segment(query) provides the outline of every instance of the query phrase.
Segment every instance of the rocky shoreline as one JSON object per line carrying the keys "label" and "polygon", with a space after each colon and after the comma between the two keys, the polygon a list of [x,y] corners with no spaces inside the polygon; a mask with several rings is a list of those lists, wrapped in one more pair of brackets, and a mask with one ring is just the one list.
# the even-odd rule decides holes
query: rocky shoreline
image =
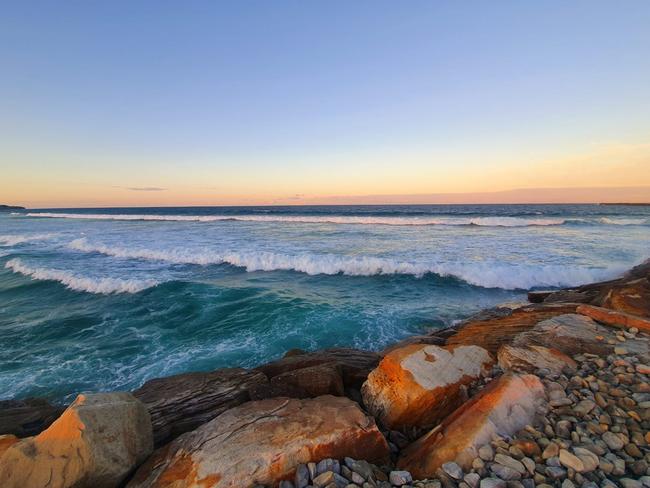
{"label": "rocky shoreline", "polygon": [[133,392],[82,394],[65,410],[38,399],[0,402],[0,488],[112,487],[174,487],[389,488],[394,486],[482,488],[583,487],[650,488],[650,260],[618,279],[565,290],[529,293],[530,304],[497,307],[480,313],[451,328],[407,338],[379,353],[342,348],[310,352],[291,350],[282,358],[253,369],[229,368],[150,380]]}

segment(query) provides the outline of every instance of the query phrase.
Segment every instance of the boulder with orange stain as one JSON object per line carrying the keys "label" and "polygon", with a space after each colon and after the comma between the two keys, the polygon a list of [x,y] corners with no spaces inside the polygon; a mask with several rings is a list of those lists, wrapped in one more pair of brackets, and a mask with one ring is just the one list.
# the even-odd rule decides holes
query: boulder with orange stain
{"label": "boulder with orange stain", "polygon": [[556,349],[533,345],[524,347],[518,347],[510,345],[503,345],[499,350],[497,356],[499,365],[504,370],[509,370],[532,373],[539,369],[546,369],[558,375],[564,371],[573,372],[577,369],[577,364],[573,359]]}
{"label": "boulder with orange stain", "polygon": [[128,393],[101,393],[97,394],[80,395],[50,427],[35,437],[26,438],[9,446],[0,459],[0,485],[4,488],[55,488],[78,487],[106,488],[119,486],[129,473],[145,460],[154,448],[150,417],[144,405]]}
{"label": "boulder with orange stain", "polygon": [[605,308],[588,305],[582,305],[577,308],[577,313],[584,315],[604,324],[618,328],[630,328],[635,327],[641,331],[648,333],[650,333],[650,320],[641,317],[626,313],[609,310]]}
{"label": "boulder with orange stain", "polygon": [[280,480],[292,478],[298,465],[327,458],[341,459],[347,456],[357,459],[382,462],[388,459],[388,444],[376,426],[373,418],[365,414],[356,403],[346,398],[326,395],[313,399],[276,398],[250,402],[229,410],[192,432],[187,433],[154,453],[138,471],[127,486],[131,488],[194,487],[208,488],[219,487],[252,487],[258,485],[276,485]]}
{"label": "boulder with orange stain", "polygon": [[538,414],[542,413],[546,403],[544,388],[538,376],[506,374],[491,383],[477,395],[460,407],[439,426],[409,446],[402,454],[398,461],[398,468],[410,471],[414,478],[421,479],[435,476],[438,469],[446,462],[454,461],[466,470],[470,469],[472,462],[478,455],[478,448],[490,442],[495,435],[504,436],[511,436],[529,424],[533,424]]}
{"label": "boulder with orange stain", "polygon": [[382,424],[391,429],[401,429],[412,426],[423,427],[432,427],[461,404],[464,399],[463,388],[487,372],[493,364],[493,360],[486,350],[477,346],[440,346],[421,344],[407,346],[394,350],[386,355],[375,370],[371,372],[361,391],[363,399],[368,411],[376,417]]}
{"label": "boulder with orange stain", "polygon": [[4,452],[11,446],[16,443],[20,440],[15,436],[11,434],[7,434],[5,435],[0,435],[0,458]]}

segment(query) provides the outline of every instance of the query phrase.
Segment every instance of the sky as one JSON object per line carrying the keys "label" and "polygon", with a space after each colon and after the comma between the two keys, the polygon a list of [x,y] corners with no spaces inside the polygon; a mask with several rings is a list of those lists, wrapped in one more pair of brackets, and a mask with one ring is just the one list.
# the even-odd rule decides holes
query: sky
{"label": "sky", "polygon": [[390,2],[376,1],[102,2],[74,1],[5,2],[0,17],[0,203],[40,207],[342,203],[527,202],[650,201],[650,1],[551,1],[428,1]]}

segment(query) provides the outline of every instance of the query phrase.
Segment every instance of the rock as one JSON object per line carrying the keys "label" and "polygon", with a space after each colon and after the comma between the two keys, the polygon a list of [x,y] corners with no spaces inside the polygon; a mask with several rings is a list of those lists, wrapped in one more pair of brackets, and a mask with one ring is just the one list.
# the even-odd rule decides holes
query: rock
{"label": "rock", "polygon": [[398,466],[411,472],[418,479],[434,476],[437,469],[445,462],[454,461],[465,470],[469,470],[473,461],[478,455],[478,449],[492,440],[495,435],[509,436],[535,422],[537,413],[545,403],[544,387],[537,376],[505,374],[498,379],[493,381],[479,393],[446,418],[443,423],[405,449],[398,461]]}
{"label": "rock", "polygon": [[413,426],[422,427],[429,427],[437,423],[462,403],[462,387],[477,379],[493,364],[490,356],[484,349],[474,346],[457,346],[411,345],[391,352],[383,358],[376,369],[371,372],[361,391],[367,410],[389,429],[399,429]]}
{"label": "rock", "polygon": [[297,465],[328,459],[360,458],[383,463],[388,459],[388,445],[372,418],[366,415],[356,403],[346,398],[326,395],[313,399],[298,399],[276,398],[250,402],[234,407],[193,431],[187,433],[155,452],[137,472],[127,487],[171,486],[171,479],[179,486],[223,487],[227,486],[248,487],[256,485],[274,485],[284,479],[294,478]]}
{"label": "rock", "polygon": [[622,328],[629,328],[634,327],[643,332],[650,333],[650,320],[645,318],[626,313],[609,310],[605,308],[597,307],[590,305],[581,305],[576,309],[577,313],[587,316],[597,321],[613,327]]}
{"label": "rock", "polygon": [[620,450],[625,446],[625,442],[616,434],[612,432],[606,431],[601,437],[607,446],[612,450]]}
{"label": "rock", "polygon": [[296,468],[296,472],[294,478],[294,484],[296,488],[304,488],[309,485],[310,479],[310,473],[306,464],[301,464]]}
{"label": "rock", "polygon": [[507,487],[507,483],[503,480],[498,478],[493,478],[489,477],[491,478],[483,478],[480,483],[480,488],[505,488]]}
{"label": "rock", "polygon": [[250,391],[253,387],[268,383],[266,376],[260,372],[238,368],[227,368],[208,372],[196,372],[149,380],[140,388],[132,393],[145,404],[150,412],[154,431],[154,440],[156,445],[161,445],[185,432],[190,431],[214,418],[224,411],[228,409],[250,400]]}
{"label": "rock", "polygon": [[488,444],[487,444],[483,446],[481,446],[478,450],[478,455],[482,460],[487,461],[492,461],[494,458],[494,451],[492,447]]}
{"label": "rock", "polygon": [[389,475],[389,480],[391,485],[396,486],[401,486],[409,484],[413,481],[411,474],[407,471],[391,471]]}
{"label": "rock", "polygon": [[560,351],[571,356],[582,353],[589,353],[606,356],[613,351],[613,346],[597,339],[598,336],[606,336],[610,333],[606,328],[594,322],[591,318],[576,314],[564,314],[540,322],[528,331],[517,336],[512,344],[520,347],[536,345],[555,348]]}
{"label": "rock", "polygon": [[560,374],[565,370],[573,372],[577,367],[575,361],[566,355],[559,351],[545,347],[532,345],[528,347],[517,347],[509,345],[503,345],[499,350],[497,354],[499,366],[505,370],[515,370],[525,372],[533,373],[539,369],[546,369],[555,374]]}
{"label": "rock", "polygon": [[579,416],[583,417],[591,412],[596,406],[595,402],[589,399],[585,399],[577,403],[573,408],[573,412]]}
{"label": "rock", "polygon": [[532,328],[539,322],[555,316],[575,312],[578,304],[534,304],[514,309],[503,307],[484,311],[468,319],[457,326],[458,331],[447,339],[447,345],[476,345],[482,347],[492,354],[496,355],[499,348],[505,344],[510,344],[517,335]]}
{"label": "rock", "polygon": [[2,457],[0,464],[0,485],[4,488],[54,488],[77,487],[112,488],[119,485],[136,466],[146,459],[153,449],[153,438],[150,417],[144,405],[128,393],[99,393],[79,396],[50,427],[35,437],[24,439],[8,448]]}
{"label": "rock", "polygon": [[516,471],[520,474],[525,474],[527,470],[523,464],[519,461],[509,456],[499,453],[497,453],[494,459],[495,462],[499,464],[507,467]]}
{"label": "rock", "polygon": [[6,400],[0,401],[0,434],[11,434],[21,438],[36,435],[51,425],[61,414],[64,410],[64,408],[52,405],[45,400],[36,398],[30,398],[22,400]]}
{"label": "rock", "polygon": [[19,441],[19,439],[15,436],[11,434],[8,434],[4,435],[0,435],[0,458],[4,452],[11,446]]}
{"label": "rock", "polygon": [[381,357],[377,353],[348,348],[332,348],[284,358],[259,366],[257,370],[262,372],[270,379],[286,372],[323,364],[329,364],[339,368],[345,387],[360,388],[370,372],[377,366]]}
{"label": "rock", "polygon": [[467,473],[469,474],[465,475],[463,479],[467,485],[471,488],[475,488],[479,486],[480,480],[480,476],[476,473]]}
{"label": "rock", "polygon": [[442,470],[448,475],[455,480],[459,480],[463,478],[463,471],[461,467],[457,463],[453,462],[442,463]]}
{"label": "rock", "polygon": [[327,364],[322,364],[286,372],[272,378],[271,385],[288,385],[305,393],[300,397],[315,397],[328,394],[336,396],[344,396],[344,387],[342,379],[338,369],[335,365]]}
{"label": "rock", "polygon": [[576,456],[565,449],[561,449],[559,452],[559,460],[561,464],[567,468],[570,468],[579,473],[585,472],[585,467],[581,459]]}
{"label": "rock", "polygon": [[575,455],[579,458],[583,465],[583,470],[579,472],[584,473],[594,471],[599,465],[599,460],[598,456],[589,450],[585,448],[579,447],[574,447],[573,450]]}

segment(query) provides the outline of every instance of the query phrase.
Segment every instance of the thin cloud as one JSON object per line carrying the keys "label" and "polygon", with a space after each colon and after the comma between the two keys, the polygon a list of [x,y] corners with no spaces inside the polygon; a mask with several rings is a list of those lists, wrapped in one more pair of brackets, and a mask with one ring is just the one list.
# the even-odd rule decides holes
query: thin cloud
{"label": "thin cloud", "polygon": [[167,190],[167,188],[155,187],[127,187],[126,189],[130,190],[131,191],[142,191],[146,192],[165,191]]}

